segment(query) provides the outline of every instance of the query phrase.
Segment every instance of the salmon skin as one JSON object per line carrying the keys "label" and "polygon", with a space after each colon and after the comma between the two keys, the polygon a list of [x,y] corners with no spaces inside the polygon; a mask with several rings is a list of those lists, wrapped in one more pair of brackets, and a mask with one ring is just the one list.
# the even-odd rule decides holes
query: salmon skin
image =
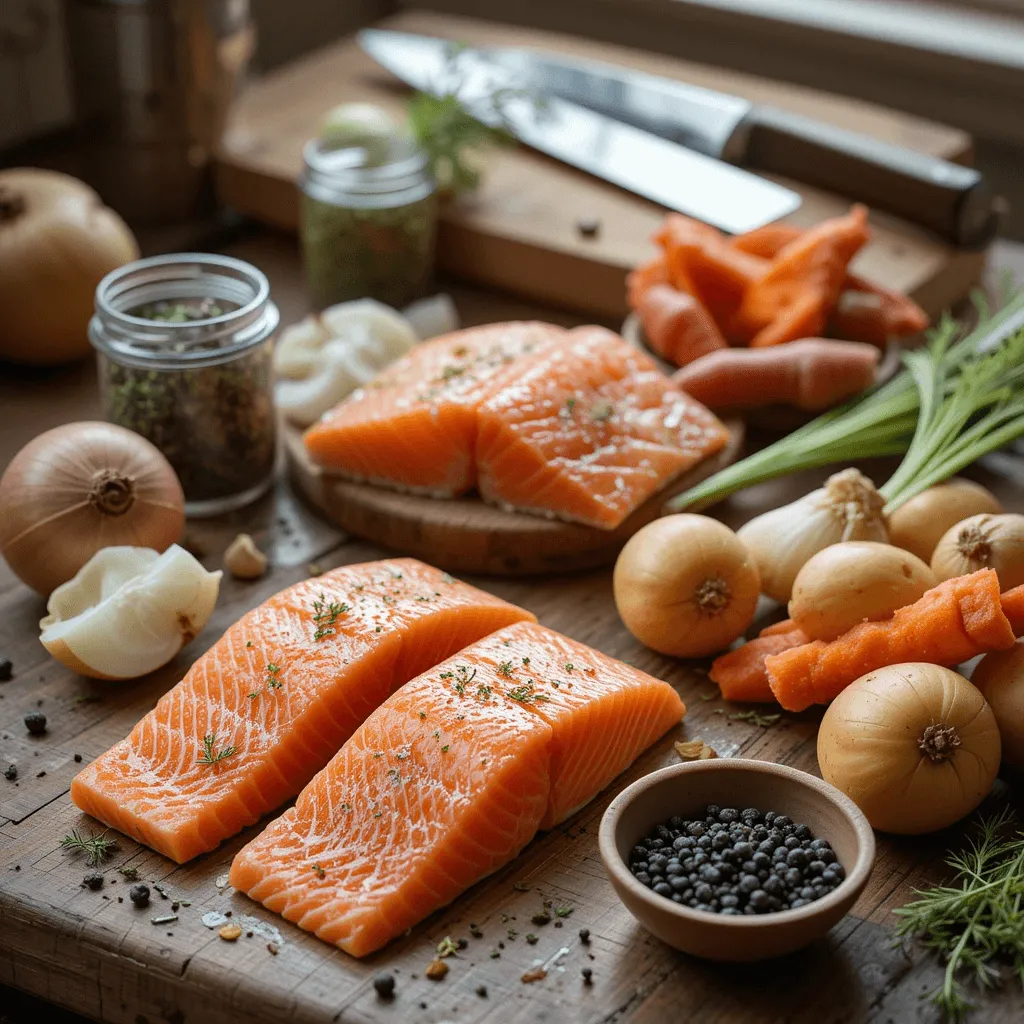
{"label": "salmon skin", "polygon": [[234,857],[229,883],[296,924],[357,957],[374,952],[516,856],[540,829],[553,827],[591,799],[686,712],[681,699],[667,684],[541,626],[521,622],[485,638],[402,687],[372,714],[328,765],[303,791],[295,804]]}
{"label": "salmon skin", "polygon": [[727,443],[728,432],[715,416],[674,385],[649,357],[602,327],[582,327],[570,331],[543,323],[506,323],[462,331],[422,344],[332,410],[305,434],[306,449],[316,462],[351,478],[441,497],[455,497],[477,487],[484,501],[506,508],[612,529],[659,489]]}
{"label": "salmon skin", "polygon": [[71,784],[71,796],[76,807],[180,863],[206,852],[297,794],[338,750],[366,717],[397,687],[476,640],[510,624],[533,619],[531,614],[415,560],[403,558],[343,567],[285,589],[242,617],[121,741],[81,771]]}

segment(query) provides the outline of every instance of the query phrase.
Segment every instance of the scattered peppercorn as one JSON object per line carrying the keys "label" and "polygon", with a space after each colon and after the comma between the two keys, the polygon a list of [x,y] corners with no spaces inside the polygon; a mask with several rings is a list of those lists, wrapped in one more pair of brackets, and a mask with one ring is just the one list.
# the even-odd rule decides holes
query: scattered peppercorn
{"label": "scattered peppercorn", "polygon": [[581,928],[579,931],[579,938],[582,944],[589,945],[590,941],[590,930],[587,928]]}
{"label": "scattered peppercorn", "polygon": [[475,990],[477,995],[481,998],[488,998],[488,990],[486,986],[487,985],[479,984]]}
{"label": "scattered peppercorn", "polygon": [[593,973],[592,968],[588,967],[583,967],[581,970],[581,974],[583,978],[585,984],[589,985],[592,984],[592,979]]}
{"label": "scattered peppercorn", "polygon": [[103,887],[104,881],[104,876],[98,872],[93,872],[84,876],[82,885],[90,890],[97,891]]}
{"label": "scattered peppercorn", "polygon": [[6,682],[11,680],[13,676],[13,662],[8,658],[2,658],[0,661],[0,682]]}
{"label": "scattered peppercorn", "polygon": [[27,713],[24,717],[24,723],[26,728],[31,735],[42,735],[46,730],[47,720],[44,713],[36,711]]}
{"label": "scattered peppercorn", "polygon": [[271,955],[276,956],[279,951],[279,947],[277,943],[273,942],[268,942],[266,946],[267,950]]}
{"label": "scattered peppercorn", "polygon": [[4,775],[5,779],[12,781],[16,780],[18,776],[18,770],[15,764],[9,764],[7,768],[4,771]]}
{"label": "scattered peppercorn", "polygon": [[132,903],[138,908],[144,908],[148,906],[150,902],[150,888],[146,885],[141,883],[132,886],[129,892],[129,897]]}
{"label": "scattered peppercorn", "polygon": [[538,941],[538,936],[533,933],[528,933],[525,937],[526,942],[531,945],[535,945]]}
{"label": "scattered peppercorn", "polygon": [[703,818],[690,820],[675,816],[657,827],[630,852],[629,867],[636,879],[661,896],[693,909],[730,916],[763,914],[802,907],[828,894],[843,882],[846,873],[827,840],[815,837],[807,825],[796,824],[787,816],[750,808],[741,810],[708,805]]}
{"label": "scattered peppercorn", "polygon": [[548,911],[544,910],[533,915],[530,921],[534,924],[540,926],[548,924],[552,920],[551,915]]}
{"label": "scattered peppercorn", "polygon": [[73,754],[73,761],[76,763],[81,763],[83,759],[82,755],[79,753]]}
{"label": "scattered peppercorn", "polygon": [[378,996],[382,999],[389,999],[393,998],[395,987],[395,979],[394,975],[388,972],[381,972],[374,976],[373,981],[373,986]]}

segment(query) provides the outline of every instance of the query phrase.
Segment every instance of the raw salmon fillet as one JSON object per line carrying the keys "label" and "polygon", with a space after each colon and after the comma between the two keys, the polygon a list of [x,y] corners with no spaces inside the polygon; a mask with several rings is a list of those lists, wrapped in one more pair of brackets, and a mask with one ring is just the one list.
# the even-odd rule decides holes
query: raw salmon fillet
{"label": "raw salmon fillet", "polygon": [[130,735],[82,770],[71,785],[71,798],[80,809],[180,863],[210,849],[297,794],[332,757],[370,713],[397,687],[474,641],[512,623],[534,619],[531,614],[412,559],[396,559],[344,567],[287,588],[241,618],[139,722]]}
{"label": "raw salmon fillet", "polygon": [[308,453],[320,464],[339,470],[348,477],[443,497],[457,496],[473,487],[476,477],[474,457],[476,410],[482,400],[513,374],[515,364],[554,344],[566,333],[563,328],[543,323],[499,323],[460,331],[422,343],[328,413],[304,435]]}
{"label": "raw salmon fillet", "polygon": [[517,378],[486,399],[480,407],[476,454],[479,490],[484,500],[503,507],[572,520],[610,530],[673,479],[725,445],[728,431],[713,414],[673,385],[650,358],[612,332],[600,327],[581,327],[568,332],[563,343],[535,355],[528,365],[521,364]]}
{"label": "raw salmon fillet", "polygon": [[508,323],[458,332],[419,346],[329,413],[305,434],[306,449],[317,462],[352,478],[449,498],[477,486],[483,499],[503,507],[613,529],[657,490],[725,444],[728,433],[714,415],[671,383],[652,360],[603,327],[582,327],[570,331],[540,323]]}
{"label": "raw salmon fillet", "polygon": [[304,789],[296,803],[234,857],[229,883],[296,924],[357,957],[378,949],[515,857],[540,828],[551,827],[592,798],[686,712],[671,686],[541,626],[522,623],[492,634],[405,685],[373,712],[327,767]]}

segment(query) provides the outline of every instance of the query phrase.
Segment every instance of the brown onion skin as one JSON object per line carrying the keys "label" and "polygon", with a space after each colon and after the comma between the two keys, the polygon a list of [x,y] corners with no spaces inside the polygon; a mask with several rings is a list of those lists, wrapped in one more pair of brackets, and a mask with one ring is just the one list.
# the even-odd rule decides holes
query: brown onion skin
{"label": "brown onion skin", "polygon": [[61,173],[33,168],[16,168],[0,171],[0,358],[30,365],[56,365],[85,357],[91,349],[86,330],[93,311],[96,286],[107,273],[139,257],[136,239],[118,214],[104,206],[98,195],[81,181]]}
{"label": "brown onion skin", "polygon": [[15,575],[44,596],[69,579],[101,548],[117,545],[147,546],[161,552],[181,538],[185,525],[184,496],[173,469],[161,453],[149,441],[121,427],[101,422],[81,422],[58,427],[39,435],[15,456],[0,480],[0,550]]}
{"label": "brown onion skin", "polygon": [[985,655],[977,665],[972,676],[972,682],[980,690],[991,707],[1000,731],[1004,762],[1019,770],[1024,770],[1024,641],[1019,641],[1011,650],[992,652]]}

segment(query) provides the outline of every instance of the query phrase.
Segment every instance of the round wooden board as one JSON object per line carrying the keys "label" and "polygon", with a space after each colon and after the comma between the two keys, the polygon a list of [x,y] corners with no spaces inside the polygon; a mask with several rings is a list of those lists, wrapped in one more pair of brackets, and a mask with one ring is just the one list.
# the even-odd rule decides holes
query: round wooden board
{"label": "round wooden board", "polygon": [[[735,416],[742,416],[747,425],[754,429],[783,434],[791,432],[803,426],[822,414],[805,411],[792,406],[780,405],[771,405],[731,413]],[[667,375],[671,376],[679,367],[665,360],[649,347],[643,328],[636,313],[629,313],[620,331],[624,339],[653,358]],[[885,383],[901,369],[901,354],[903,347],[896,342],[890,342],[885,349],[876,369],[876,385]]]}
{"label": "round wooden board", "polygon": [[494,508],[474,496],[448,500],[406,494],[366,484],[354,483],[320,468],[307,457],[299,429],[285,423],[282,429],[290,478],[296,487],[325,518],[345,531],[448,570],[493,575],[532,575],[581,570],[611,563],[629,536],[659,516],[664,502],[737,460],[745,438],[742,420],[725,420],[731,436],[723,449],[684,474],[645,503],[613,532]]}

